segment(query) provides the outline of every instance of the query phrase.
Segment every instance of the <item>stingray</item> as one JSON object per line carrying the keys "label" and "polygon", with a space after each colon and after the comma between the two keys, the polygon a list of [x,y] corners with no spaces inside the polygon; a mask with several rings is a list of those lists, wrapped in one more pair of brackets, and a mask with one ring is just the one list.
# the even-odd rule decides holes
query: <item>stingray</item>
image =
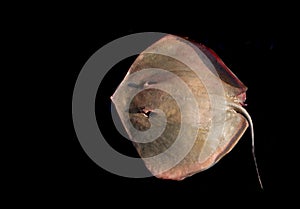
{"label": "stingray", "polygon": [[247,88],[223,62],[213,50],[199,43],[173,35],[166,35],[139,54],[126,75],[111,98],[124,127],[129,137],[149,171],[155,176],[162,179],[182,180],[199,172],[209,169],[233,149],[246,130],[250,125],[252,140],[252,151],[259,182],[262,187],[254,151],[254,133],[252,120],[245,108],[246,93]]}

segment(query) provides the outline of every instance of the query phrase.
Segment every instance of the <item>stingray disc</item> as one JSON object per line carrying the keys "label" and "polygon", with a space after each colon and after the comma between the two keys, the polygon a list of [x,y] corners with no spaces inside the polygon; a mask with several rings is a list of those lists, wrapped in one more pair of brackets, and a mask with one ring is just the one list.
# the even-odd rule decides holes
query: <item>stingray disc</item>
{"label": "stingray disc", "polygon": [[236,77],[213,51],[204,46],[173,35],[166,35],[148,48],[139,55],[130,68],[126,76],[112,97],[111,97],[124,127],[146,166],[154,176],[159,178],[181,180],[196,173],[207,169],[215,164],[235,146],[249,125],[247,119],[248,115],[242,106],[246,98],[247,87]]}

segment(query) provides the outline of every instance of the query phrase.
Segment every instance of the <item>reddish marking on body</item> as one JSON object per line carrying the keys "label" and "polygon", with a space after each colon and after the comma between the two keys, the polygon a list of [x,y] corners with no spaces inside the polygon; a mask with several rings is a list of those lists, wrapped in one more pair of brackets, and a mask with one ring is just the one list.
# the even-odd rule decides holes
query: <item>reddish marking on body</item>
{"label": "reddish marking on body", "polygon": [[206,49],[206,51],[212,55],[220,66],[226,71],[229,75],[230,76],[240,85],[238,86],[244,86],[244,85],[237,77],[225,64],[219,56],[211,49],[202,44],[200,44],[202,47]]}
{"label": "reddish marking on body", "polygon": [[239,101],[239,102],[242,106],[246,106],[248,105],[244,103],[246,100],[246,93],[244,92],[240,94],[237,96],[237,97]]}

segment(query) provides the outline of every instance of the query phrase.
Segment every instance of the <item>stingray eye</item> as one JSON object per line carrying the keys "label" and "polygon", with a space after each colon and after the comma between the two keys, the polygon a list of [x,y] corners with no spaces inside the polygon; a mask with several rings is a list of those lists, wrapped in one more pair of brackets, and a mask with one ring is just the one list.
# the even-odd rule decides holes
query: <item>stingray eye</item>
{"label": "stingray eye", "polygon": [[146,112],[144,109],[143,113],[145,116],[145,117],[149,118],[151,113],[152,112],[147,110]]}
{"label": "stingray eye", "polygon": [[237,103],[238,95],[242,95],[246,98],[245,92],[247,88],[226,66],[218,56],[210,49],[201,45],[173,35],[167,35],[152,45],[140,54],[130,68],[128,73],[111,98],[116,108],[123,125],[141,157],[152,174],[159,178],[180,180],[211,167],[232,149],[241,137],[249,125],[246,118],[238,112],[231,110],[242,109],[241,105]]}
{"label": "stingray eye", "polygon": [[158,82],[152,81],[147,81],[144,83],[144,87],[147,87],[157,83]]}
{"label": "stingray eye", "polygon": [[141,107],[143,108],[139,108],[139,113],[142,113],[146,118],[150,118],[149,117],[151,113],[151,111],[146,109],[145,107]]}

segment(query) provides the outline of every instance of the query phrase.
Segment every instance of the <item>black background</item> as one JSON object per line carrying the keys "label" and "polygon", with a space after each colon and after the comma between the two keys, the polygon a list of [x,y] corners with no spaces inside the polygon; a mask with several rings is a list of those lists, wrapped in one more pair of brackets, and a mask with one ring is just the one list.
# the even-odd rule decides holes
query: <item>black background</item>
{"label": "black background", "polygon": [[[73,33],[72,42],[68,51],[72,56],[68,67],[69,77],[71,82],[69,96],[72,97],[72,88],[81,69],[90,56],[101,47],[114,39],[137,32],[157,31],[187,37],[204,44],[212,49],[221,57],[224,62],[248,88],[246,101],[248,105],[246,108],[251,116],[254,124],[255,135],[256,155],[262,180],[266,191],[273,191],[278,188],[280,181],[277,165],[277,134],[273,130],[277,128],[271,125],[274,112],[268,107],[273,103],[271,83],[275,72],[281,66],[278,62],[279,52],[282,43],[275,29],[256,30],[251,29],[247,30],[211,30],[206,28],[194,30],[151,30],[137,29],[128,27],[120,31],[102,31],[92,30],[85,33]],[[76,137],[75,131],[71,129],[71,134],[68,138],[68,154],[64,160],[65,165],[58,177],[65,184],[64,188],[70,191],[83,190],[102,190],[108,193],[123,195],[129,189],[139,193],[152,194],[161,194],[176,193],[183,194],[193,192],[209,191],[213,192],[240,191],[262,191],[259,186],[251,151],[251,136],[249,128],[234,149],[212,168],[181,181],[175,181],[161,180],[154,177],[141,179],[126,178],[109,173],[98,166],[85,154]],[[131,57],[119,63],[110,71],[102,82],[99,88],[96,103],[96,113],[100,130],[112,147],[124,154],[135,156],[136,154],[133,146],[118,134],[111,120],[110,111],[110,97],[124,77],[135,57]]]}
{"label": "black background", "polygon": [[[134,198],[136,195],[161,197],[174,202],[173,195],[183,196],[196,195],[207,192],[217,196],[231,192],[260,192],[284,191],[289,180],[286,176],[293,172],[294,168],[287,165],[290,159],[294,157],[294,153],[289,152],[290,145],[285,142],[294,138],[287,136],[288,131],[283,130],[282,126],[290,122],[279,119],[292,109],[284,108],[287,100],[291,100],[283,86],[290,90],[295,83],[290,82],[290,70],[287,66],[288,61],[284,59],[282,55],[287,53],[285,47],[292,32],[283,24],[279,24],[278,19],[263,14],[264,18],[252,19],[253,15],[246,20],[240,20],[237,15],[225,20],[222,15],[217,17],[201,16],[173,19],[169,16],[158,16],[154,19],[147,18],[140,21],[139,15],[134,13],[132,18],[118,18],[114,22],[112,17],[118,13],[107,16],[98,11],[91,17],[83,17],[80,12],[67,13],[63,10],[58,13],[52,14],[41,23],[42,27],[35,27],[36,32],[33,38],[37,38],[40,48],[47,51],[44,55],[42,49],[35,52],[45,58],[38,71],[42,78],[40,82],[47,81],[47,89],[38,95],[46,95],[45,108],[39,112],[41,117],[49,122],[45,131],[39,135],[36,149],[39,154],[34,154],[32,160],[34,168],[34,173],[27,182],[28,187],[33,187],[32,182],[36,182],[35,192],[46,192],[64,199],[68,196],[72,199],[80,198],[85,195],[100,201],[108,197],[121,197],[128,194]],[[248,129],[233,150],[212,167],[205,171],[194,175],[182,181],[161,180],[154,177],[139,179],[127,178],[115,175],[101,168],[90,159],[81,147],[74,130],[72,118],[72,98],[74,86],[80,71],[91,56],[104,45],[123,36],[139,32],[162,32],[187,37],[201,43],[214,50],[226,64],[248,88],[247,95],[247,109],[253,120],[255,135],[256,155],[264,190],[260,189],[251,152],[251,135]],[[136,155],[134,147],[125,139],[120,136],[111,121],[110,108],[110,98],[135,58],[131,57],[117,64],[113,67],[99,86],[95,109],[100,130],[112,147],[124,154]],[[50,17],[59,16],[54,20]],[[33,87],[38,90],[38,85]]]}
{"label": "black background", "polygon": [[[16,117],[11,116],[13,128],[7,137],[3,137],[3,142],[12,142],[12,147],[1,147],[9,153],[2,160],[8,162],[9,169],[3,168],[3,173],[8,174],[3,180],[8,186],[3,189],[7,196],[11,197],[9,204],[39,203],[47,204],[63,202],[77,205],[79,201],[96,203],[100,207],[105,202],[142,207],[152,202],[158,206],[157,198],[164,199],[166,203],[196,203],[196,207],[219,202],[223,205],[236,205],[236,193],[243,195],[247,192],[274,192],[279,194],[294,193],[298,188],[299,178],[296,174],[298,162],[292,162],[298,159],[298,149],[297,142],[299,137],[297,109],[298,61],[298,37],[295,32],[298,26],[297,7],[284,2],[265,4],[251,2],[235,3],[227,8],[214,1],[212,6],[196,5],[187,2],[173,3],[164,8],[160,3],[146,2],[131,5],[126,1],[126,6],[113,2],[113,6],[99,5],[85,5],[81,2],[66,4],[40,4],[24,2],[23,5],[13,2],[8,15],[4,14],[4,37],[3,42],[9,46],[7,51],[3,50],[12,60],[4,58],[9,64],[9,68],[2,68],[14,75],[10,77],[3,76],[3,80],[8,82],[2,92],[7,92],[14,86],[16,78],[18,85],[11,95],[16,101],[12,111],[17,113]],[[114,175],[96,165],[81,148],[73,126],[72,115],[72,97],[75,83],[80,71],[90,57],[104,45],[118,38],[134,33],[151,31],[169,33],[190,38],[213,49],[247,87],[247,109],[253,120],[255,133],[256,155],[264,189],[260,189],[254,166],[251,150],[251,135],[248,129],[233,150],[211,168],[179,182],[156,179],[157,178],[132,179]],[[110,97],[127,71],[134,58],[130,58],[116,65],[107,75],[100,86],[96,103],[96,111],[99,127],[113,148],[125,154],[136,155],[132,144],[119,136],[110,120]],[[201,195],[207,193],[214,201],[208,201]],[[11,105],[12,100],[4,98],[2,102]],[[227,195],[232,196],[225,201],[218,200]],[[135,201],[142,196],[143,205]],[[118,200],[124,196],[130,196],[124,201]],[[282,197],[273,198],[274,202]],[[21,129],[15,129],[17,124]],[[5,109],[4,113],[11,113]],[[249,201],[241,206],[248,205]]]}

